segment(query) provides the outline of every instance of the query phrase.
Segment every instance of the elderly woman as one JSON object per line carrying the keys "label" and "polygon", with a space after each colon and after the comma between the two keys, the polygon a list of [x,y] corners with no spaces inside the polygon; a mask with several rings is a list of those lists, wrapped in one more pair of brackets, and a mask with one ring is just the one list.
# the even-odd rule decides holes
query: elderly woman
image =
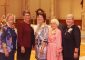
{"label": "elderly woman", "polygon": [[57,19],[52,19],[51,22],[51,27],[49,29],[48,40],[47,53],[47,60],[62,60],[62,43],[61,32],[58,27],[59,23]]}
{"label": "elderly woman", "polygon": [[2,43],[3,52],[2,55],[0,55],[1,56],[2,56],[0,59],[1,60],[14,60],[14,54],[16,50],[16,40],[17,36],[15,32],[14,26],[15,16],[12,14],[8,14],[7,17],[6,21],[6,25],[1,28],[3,28],[2,39],[1,37]]}
{"label": "elderly woman", "polygon": [[64,30],[64,34],[63,47],[63,52],[64,56],[63,54],[64,60],[79,60],[80,52],[80,48],[81,38],[81,34],[80,30],[78,26],[74,24],[74,18],[73,14],[68,14],[66,17],[66,28]]}

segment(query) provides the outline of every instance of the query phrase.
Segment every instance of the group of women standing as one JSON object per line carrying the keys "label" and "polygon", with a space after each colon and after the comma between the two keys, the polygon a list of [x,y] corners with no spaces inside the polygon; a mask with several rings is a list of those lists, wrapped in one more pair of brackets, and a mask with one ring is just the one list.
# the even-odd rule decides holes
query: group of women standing
{"label": "group of women standing", "polygon": [[[16,44],[17,46],[17,60],[30,60],[30,58],[32,47],[35,48],[35,58],[38,60],[79,60],[80,44],[80,30],[75,24],[74,26],[73,16],[72,14],[68,14],[66,18],[66,24],[68,25],[64,26],[60,26],[60,24],[58,20],[56,19],[51,19],[49,27],[45,22],[46,18],[46,14],[45,13],[42,9],[38,9],[36,12],[37,25],[36,25],[34,29],[33,30],[33,25],[32,27],[30,23],[31,17],[30,12],[28,11],[24,11],[23,16],[24,20],[21,22],[17,24],[17,35],[15,31],[14,22],[15,18],[14,15],[10,14],[7,16],[6,20],[6,24],[2,26],[0,26],[0,60],[14,60],[14,54],[16,50]],[[60,29],[61,27],[62,29],[62,30]],[[17,39],[17,43],[16,41]],[[63,27],[65,28],[62,28]]]}
{"label": "group of women standing", "polygon": [[79,60],[80,52],[81,35],[80,30],[78,26],[74,24],[74,16],[72,14],[68,14],[66,17],[66,25],[64,25],[60,24],[58,20],[56,19],[51,19],[50,24],[48,27],[45,23],[46,18],[45,20],[46,17],[45,14],[42,10],[38,10],[40,11],[37,11],[37,21],[38,23],[36,29],[34,29],[35,31],[35,46],[36,56],[37,60]]}

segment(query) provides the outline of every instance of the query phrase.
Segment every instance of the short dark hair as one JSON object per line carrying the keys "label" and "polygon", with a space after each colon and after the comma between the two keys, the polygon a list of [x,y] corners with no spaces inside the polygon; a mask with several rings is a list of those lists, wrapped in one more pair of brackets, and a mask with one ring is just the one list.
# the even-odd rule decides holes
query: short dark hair
{"label": "short dark hair", "polygon": [[40,13],[36,15],[39,16],[39,15],[43,16],[44,21],[45,23],[46,18],[46,14],[44,13]]}
{"label": "short dark hair", "polygon": [[23,16],[25,16],[25,14],[29,14],[31,13],[27,10],[23,11]]}
{"label": "short dark hair", "polygon": [[43,13],[41,14],[45,13],[43,9],[40,8],[35,11],[37,16],[39,14]]}

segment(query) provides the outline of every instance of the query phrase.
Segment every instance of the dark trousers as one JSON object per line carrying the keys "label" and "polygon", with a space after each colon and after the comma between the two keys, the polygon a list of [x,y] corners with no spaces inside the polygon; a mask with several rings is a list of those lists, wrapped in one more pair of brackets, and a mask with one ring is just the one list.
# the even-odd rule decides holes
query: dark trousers
{"label": "dark trousers", "polygon": [[75,60],[79,60],[79,58],[75,58],[77,59],[73,59]]}
{"label": "dark trousers", "polygon": [[79,60],[79,58],[73,59],[75,58],[68,57],[64,57],[63,60]]}
{"label": "dark trousers", "polygon": [[21,53],[21,49],[22,48],[18,47],[17,52],[17,60],[30,60],[31,50],[33,48],[25,48],[25,53]]}
{"label": "dark trousers", "polygon": [[63,60],[75,60],[71,57],[64,57]]}
{"label": "dark trousers", "polygon": [[72,57],[70,56],[68,57],[69,56],[64,56],[64,53],[63,56],[63,60],[79,60],[80,52],[78,52],[78,58],[74,58],[72,55]]}
{"label": "dark trousers", "polygon": [[8,57],[6,57],[4,53],[0,53],[0,60],[14,60],[14,53],[12,52],[10,52]]}

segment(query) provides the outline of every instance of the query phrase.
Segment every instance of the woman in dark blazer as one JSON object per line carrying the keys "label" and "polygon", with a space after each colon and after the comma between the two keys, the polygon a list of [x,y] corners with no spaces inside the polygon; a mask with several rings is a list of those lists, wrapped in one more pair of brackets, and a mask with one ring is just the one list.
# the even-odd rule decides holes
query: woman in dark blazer
{"label": "woman in dark blazer", "polygon": [[64,30],[64,34],[63,45],[63,54],[64,60],[79,60],[80,50],[81,36],[80,30],[78,26],[74,24],[74,18],[72,14],[68,14],[66,18],[66,26]]}

